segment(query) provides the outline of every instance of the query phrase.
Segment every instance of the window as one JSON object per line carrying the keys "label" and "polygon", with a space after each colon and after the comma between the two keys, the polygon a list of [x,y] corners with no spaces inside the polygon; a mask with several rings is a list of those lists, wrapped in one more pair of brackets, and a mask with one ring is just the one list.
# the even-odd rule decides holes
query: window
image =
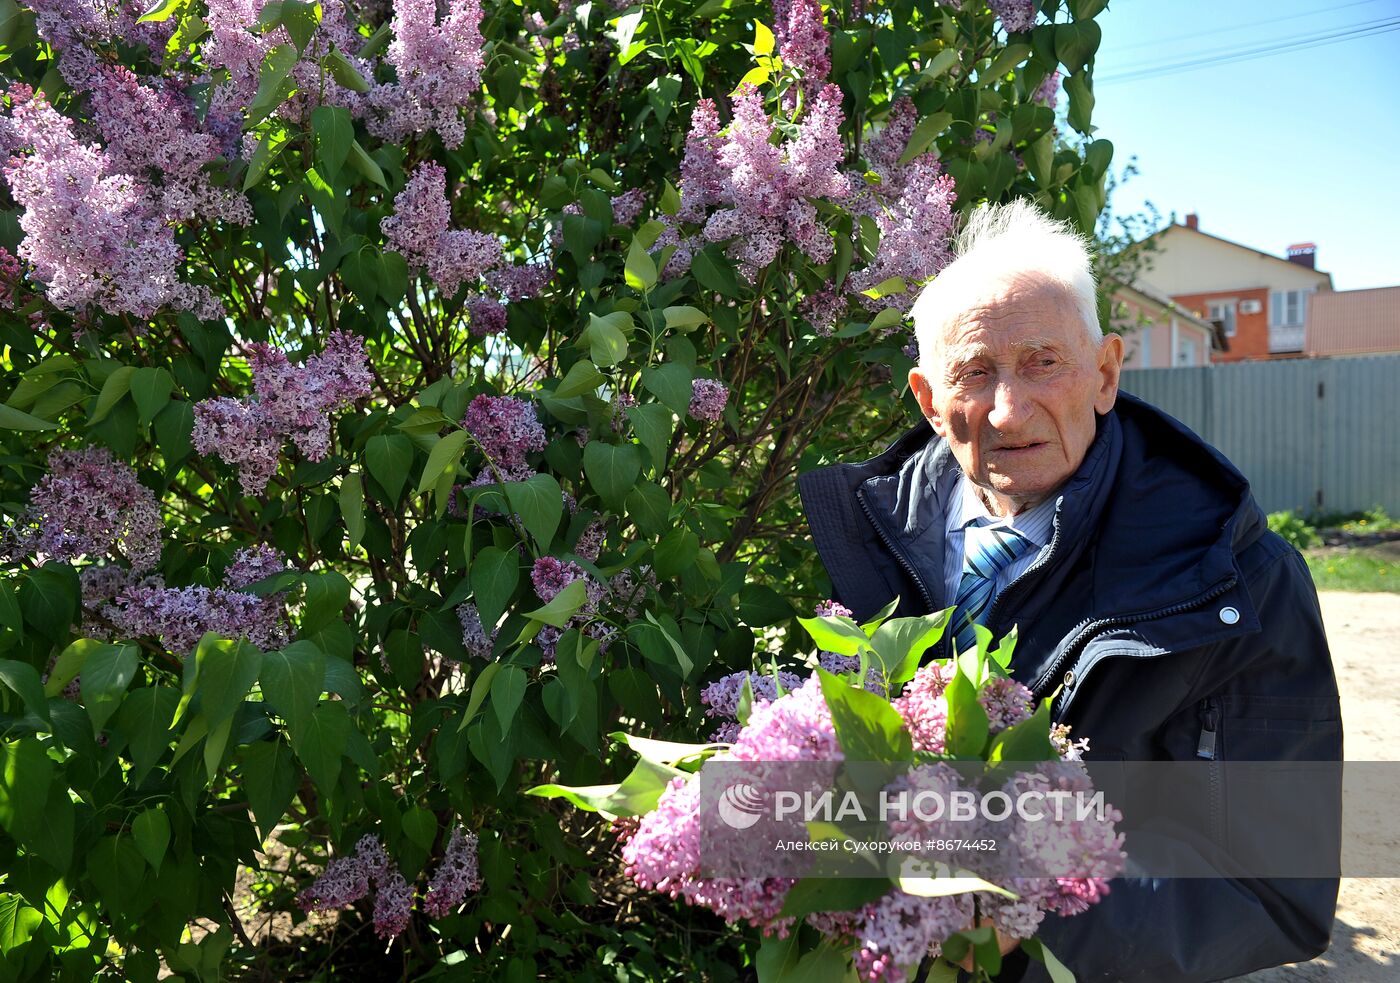
{"label": "window", "polygon": [[1196,353],[1196,340],[1189,338],[1181,338],[1179,341],[1179,346],[1177,354],[1177,366],[1194,366],[1197,364]]}
{"label": "window", "polygon": [[1208,310],[1207,314],[1208,320],[1223,322],[1225,334],[1229,338],[1236,335],[1236,301],[1232,300],[1210,301],[1207,306]]}
{"label": "window", "polygon": [[1306,299],[1311,290],[1294,290],[1290,291],[1272,291],[1270,297],[1270,327],[1300,327],[1304,324],[1307,300]]}

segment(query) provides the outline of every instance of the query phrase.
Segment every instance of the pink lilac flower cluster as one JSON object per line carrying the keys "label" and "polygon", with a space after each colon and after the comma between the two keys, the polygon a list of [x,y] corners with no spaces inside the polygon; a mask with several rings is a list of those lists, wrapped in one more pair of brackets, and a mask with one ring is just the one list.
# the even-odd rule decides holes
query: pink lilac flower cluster
{"label": "pink lilac flower cluster", "polygon": [[473,230],[450,230],[450,205],[446,192],[446,172],[441,164],[430,161],[418,166],[395,199],[395,212],[381,220],[381,226],[388,247],[399,252],[410,266],[423,269],[445,295],[454,295],[462,285],[476,283],[487,271],[504,263],[504,254],[499,239]]}
{"label": "pink lilac flower cluster", "polygon": [[151,52],[163,52],[178,23],[173,19],[141,23],[139,19],[146,10],[145,5],[135,0],[95,3],[84,0],[33,0],[25,5],[35,12],[35,27],[38,35],[60,52],[59,68],[69,84],[77,87],[68,76],[73,75],[74,55],[88,55],[87,46],[105,46],[118,41],[126,45],[146,45]]}
{"label": "pink lilac flower cluster", "polygon": [[468,892],[479,890],[481,883],[478,861],[478,836],[474,833],[468,833],[460,826],[455,826],[451,835],[441,864],[430,883],[424,904],[424,909],[430,917],[439,918],[457,909],[462,903]]}
{"label": "pink lilac flower cluster", "polygon": [[1032,98],[1034,102],[1049,107],[1053,109],[1057,103],[1062,77],[1061,73],[1057,70],[1050,73],[1037,89]]}
{"label": "pink lilac flower cluster", "polygon": [[989,0],[991,8],[1008,33],[1023,33],[1031,30],[1035,23],[1036,15],[1036,0]]}
{"label": "pink lilac flower cluster", "polygon": [[[833,652],[822,650],[817,653],[818,664],[822,669],[837,675],[859,672],[860,657],[843,655]],[[868,668],[863,686],[867,690],[883,696],[887,695],[887,688],[883,671],[879,665],[871,664]],[[851,609],[833,600],[824,600],[816,605],[813,617],[854,617]]]}
{"label": "pink lilac flower cluster", "polygon": [[780,684],[786,694],[802,685],[803,679],[796,673],[781,671],[776,676],[747,671],[728,674],[707,685],[701,693],[701,703],[706,706],[705,715],[722,721],[710,735],[710,741],[732,742],[738,737],[741,727],[737,719],[739,704],[745,681],[748,680],[754,707],[761,702],[770,702],[778,697],[777,689]]}
{"label": "pink lilac flower cluster", "polygon": [[288,568],[282,553],[268,546],[253,546],[236,551],[226,571],[223,587],[194,586],[169,588],[161,577],[134,578],[109,575],[83,576],[84,611],[98,614],[101,634],[121,638],[158,637],[169,650],[182,657],[193,651],[207,631],[228,638],[244,637],[264,651],[284,646],[289,638],[285,591],[259,597],[244,588]]}
{"label": "pink lilac flower cluster", "polygon": [[43,555],[44,559],[66,561],[83,556],[94,558],[119,554],[128,560],[133,571],[148,571],[159,562],[161,551],[161,520],[155,495],[126,463],[114,460],[107,448],[89,447],[78,450],[55,449],[48,458],[49,471],[31,489],[29,506],[6,535],[6,553]]}
{"label": "pink lilac flower cluster", "polygon": [[[332,859],[322,874],[296,897],[298,905],[308,912],[329,910],[354,904],[374,891],[373,919],[376,933],[386,940],[396,937],[406,929],[411,918],[415,887],[408,882],[388,855],[377,835],[366,834],[358,843],[353,855]],[[477,835],[465,833],[460,826],[454,828],[441,865],[431,880],[423,909],[430,917],[437,918],[450,913],[460,905],[469,890],[475,890],[481,885],[477,869]]]}
{"label": "pink lilac flower cluster", "polygon": [[780,15],[775,3],[776,30],[779,52],[784,67],[796,70],[801,76],[804,89],[810,89],[825,80],[831,69],[830,52],[830,38],[824,25],[822,8],[819,0],[789,0],[785,15]]}
{"label": "pink lilac flower cluster", "polygon": [[16,308],[16,297],[20,286],[23,273],[21,265],[17,257],[4,248],[0,246],[0,307],[11,309]]}
{"label": "pink lilac flower cluster", "polygon": [[[480,393],[469,404],[461,425],[476,439],[485,454],[497,467],[507,470],[525,467],[527,453],[543,451],[546,445],[546,435],[532,404],[528,401],[506,396],[495,397]],[[507,480],[524,480],[528,473],[522,477],[507,476]]]}
{"label": "pink lilac flower cluster", "polygon": [[10,155],[2,171],[13,198],[25,210],[18,221],[25,234],[18,256],[30,265],[33,278],[45,285],[48,301],[61,308],[80,312],[91,307],[110,313],[127,313],[144,320],[163,307],[193,311],[205,319],[222,316],[222,307],[209,289],[181,281],[178,272],[185,260],[172,229],[152,202],[150,190],[140,178],[121,171],[111,153],[75,138],[72,122],[25,85],[15,84],[9,90],[11,105],[8,115],[0,115],[0,152]]}
{"label": "pink lilac flower cluster", "polygon": [[630,226],[640,214],[645,204],[646,198],[645,190],[638,188],[634,188],[610,199],[614,223],[618,225]]}
{"label": "pink lilac flower cluster", "polygon": [[[796,138],[774,144],[775,125],[766,108],[761,92],[745,85],[733,99],[733,119],[725,137],[719,135],[717,110],[709,100],[700,100],[693,115],[682,165],[681,205],[678,220],[705,224],[700,234],[686,237],[673,221],[657,241],[657,247],[676,246],[665,272],[673,276],[686,272],[695,252],[707,242],[729,242],[729,254],[738,261],[741,273],[752,282],[777,256],[785,242],[791,242],[816,262],[826,262],[834,252],[833,238],[821,223],[811,199],[843,199],[849,192],[849,179],[838,169],[845,155],[839,131],[843,119],[840,89],[830,84],[817,91],[796,123]],[[710,206],[722,207],[707,215]]]}
{"label": "pink lilac flower cluster", "polygon": [[717,380],[701,378],[693,381],[692,388],[692,395],[688,410],[689,415],[699,420],[714,422],[720,419],[729,396],[729,390],[725,385]]}
{"label": "pink lilac flower cluster", "polygon": [[593,579],[577,562],[560,560],[551,556],[543,556],[534,562],[531,572],[531,582],[537,596],[547,604],[570,584],[581,580],[585,587],[585,602],[561,629],[546,624],[535,638],[546,658],[554,658],[558,640],[569,628],[576,628],[599,640],[601,648],[605,650],[614,633],[613,629],[602,621],[593,620],[610,595],[609,587]]}
{"label": "pink lilac flower cluster", "polygon": [[324,460],[330,441],[331,414],[370,394],[372,379],[362,338],[343,332],[331,332],[322,352],[301,363],[292,363],[283,351],[258,343],[249,349],[255,396],[248,398],[217,397],[199,402],[194,409],[193,445],[200,454],[214,454],[239,469],[240,484],[245,494],[259,494],[276,471],[284,443],[290,439],[309,461]]}
{"label": "pink lilac flower cluster", "polygon": [[495,627],[488,633],[482,622],[479,610],[475,603],[467,602],[457,606],[456,611],[462,630],[462,640],[469,656],[476,658],[489,658],[492,653],[497,632]]}
{"label": "pink lilac flower cluster", "polygon": [[[944,173],[935,153],[926,153],[905,164],[898,163],[915,125],[915,111],[906,99],[895,105],[883,130],[867,143],[865,154],[871,171],[879,177],[878,183],[868,184],[858,175],[851,176],[858,190],[851,203],[852,212],[872,218],[881,232],[878,251],[873,261],[847,278],[847,288],[861,304],[874,312],[890,306],[906,312],[912,305],[920,287],[951,261],[951,241],[955,219],[956,190],[951,176]],[[895,277],[903,278],[905,289],[874,299],[864,293]]]}
{"label": "pink lilac flower cluster", "polygon": [[438,21],[436,0],[394,0],[391,27],[394,36],[385,57],[398,74],[395,82],[376,85],[364,97],[371,111],[366,123],[374,135],[391,142],[402,142],[410,136],[436,130],[449,150],[461,146],[466,132],[462,112],[481,85],[484,40],[480,31],[482,15],[480,0],[448,0],[442,21]]}

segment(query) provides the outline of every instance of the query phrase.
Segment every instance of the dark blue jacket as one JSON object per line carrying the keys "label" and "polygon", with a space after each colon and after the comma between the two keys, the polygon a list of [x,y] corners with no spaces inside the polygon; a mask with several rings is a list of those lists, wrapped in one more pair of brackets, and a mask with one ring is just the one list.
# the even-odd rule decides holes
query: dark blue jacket
{"label": "dark blue jacket", "polygon": [[[1101,418],[1084,462],[1058,493],[1050,552],[1003,590],[989,611],[988,626],[997,638],[1018,626],[1013,674],[1042,698],[1061,686],[1052,715],[1092,742],[1089,760],[1341,760],[1342,736],[1338,694],[1314,585],[1301,555],[1271,530],[1238,469],[1178,421],[1135,397],[1120,393],[1115,409]],[[1040,937],[1084,982],[1129,980],[1164,983],[1226,979],[1255,969],[1313,958],[1328,946],[1338,887],[1337,879],[1138,878],[1117,878],[1107,899],[1080,917],[1045,919]],[[798,478],[802,502],[818,553],[832,581],[834,595],[862,620],[898,595],[900,617],[949,607],[943,577],[944,505],[939,495],[956,463],[947,444],[923,421],[872,460],[820,468]],[[1001,979],[1047,980],[1039,966],[1020,973],[1009,964]]]}

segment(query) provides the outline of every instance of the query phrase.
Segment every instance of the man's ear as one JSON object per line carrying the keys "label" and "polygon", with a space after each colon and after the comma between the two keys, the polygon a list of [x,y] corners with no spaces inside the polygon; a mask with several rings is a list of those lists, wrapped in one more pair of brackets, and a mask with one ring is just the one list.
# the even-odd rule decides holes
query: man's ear
{"label": "man's ear", "polygon": [[941,416],[934,407],[932,386],[923,371],[918,366],[911,368],[909,375],[909,384],[922,413],[939,436],[943,436],[943,422]]}
{"label": "man's ear", "polygon": [[1100,386],[1095,398],[1095,411],[1101,415],[1107,414],[1113,407],[1116,401],[1124,356],[1124,347],[1122,337],[1114,332],[1106,335],[1100,345],[1098,353],[1098,370],[1100,377]]}

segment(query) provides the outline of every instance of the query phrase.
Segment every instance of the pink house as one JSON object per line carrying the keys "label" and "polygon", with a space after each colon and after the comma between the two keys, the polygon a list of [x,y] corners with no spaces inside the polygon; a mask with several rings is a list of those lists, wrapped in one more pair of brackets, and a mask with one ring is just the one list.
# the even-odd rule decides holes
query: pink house
{"label": "pink house", "polygon": [[1225,350],[1226,339],[1212,322],[1205,320],[1148,287],[1115,281],[1110,324],[1123,335],[1125,350],[1124,369],[1197,367],[1210,364],[1212,352]]}

